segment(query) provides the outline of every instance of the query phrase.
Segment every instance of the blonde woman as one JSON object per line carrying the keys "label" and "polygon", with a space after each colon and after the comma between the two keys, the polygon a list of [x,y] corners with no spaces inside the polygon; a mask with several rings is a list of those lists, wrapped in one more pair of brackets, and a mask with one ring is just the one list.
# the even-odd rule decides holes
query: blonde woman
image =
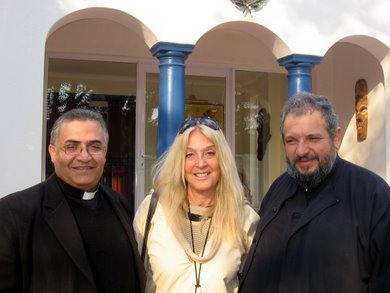
{"label": "blonde woman", "polygon": [[[156,210],[151,222],[151,226],[147,243],[146,263],[147,277],[146,292],[210,292],[215,293],[236,292],[238,287],[238,274],[251,242],[259,217],[245,199],[243,187],[238,174],[234,158],[222,131],[216,122],[208,118],[198,118],[185,121],[169,150],[158,160],[153,170],[153,181],[155,190],[160,195]],[[140,251],[142,246],[144,229],[151,196],[149,194],[141,204],[134,219],[134,228]]]}

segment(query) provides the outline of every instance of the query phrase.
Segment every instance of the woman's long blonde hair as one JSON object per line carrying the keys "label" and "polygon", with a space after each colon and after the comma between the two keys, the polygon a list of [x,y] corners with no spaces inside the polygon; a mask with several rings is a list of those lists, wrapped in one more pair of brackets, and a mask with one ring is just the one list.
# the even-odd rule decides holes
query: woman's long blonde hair
{"label": "woman's long blonde hair", "polygon": [[[178,240],[191,258],[199,262],[204,262],[210,259],[214,255],[222,240],[226,241],[231,245],[246,251],[246,235],[243,229],[244,220],[243,205],[245,204],[244,189],[238,173],[235,161],[230,148],[221,130],[214,130],[205,125],[198,124],[177,135],[171,146],[159,159],[153,167],[153,180],[155,189],[159,194],[159,200],[163,208],[167,218],[168,223]],[[221,176],[216,189],[216,194],[214,202],[211,229],[213,244],[209,254],[202,258],[193,254],[192,250],[184,236],[185,225],[189,225],[186,216],[188,209],[187,186],[184,174],[184,168],[186,151],[190,134],[194,131],[199,131],[209,139],[215,145],[217,157],[219,163]]]}

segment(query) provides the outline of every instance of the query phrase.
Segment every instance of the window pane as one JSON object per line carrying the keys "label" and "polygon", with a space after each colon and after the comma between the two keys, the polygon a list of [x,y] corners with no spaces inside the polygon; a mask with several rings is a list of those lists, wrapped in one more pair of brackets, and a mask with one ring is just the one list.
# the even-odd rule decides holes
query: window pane
{"label": "window pane", "polygon": [[265,193],[274,179],[284,171],[284,157],[282,145],[279,136],[279,117],[281,106],[287,96],[287,79],[286,75],[282,74],[242,71],[236,71],[235,118],[235,152],[238,168],[243,181],[246,185],[254,207],[258,208]]}
{"label": "window pane", "polygon": [[222,130],[224,130],[224,121],[225,113],[224,109],[226,92],[226,82],[225,77],[192,76],[188,75],[186,78],[186,118],[201,117],[209,117],[215,120],[219,123]]}
{"label": "window pane", "polygon": [[159,79],[160,75],[157,73],[146,73],[146,90],[145,113],[145,144],[144,159],[145,181],[145,192],[148,194],[152,187],[151,173],[152,167],[156,160],[157,156],[157,143],[158,121],[158,114],[159,92]]}

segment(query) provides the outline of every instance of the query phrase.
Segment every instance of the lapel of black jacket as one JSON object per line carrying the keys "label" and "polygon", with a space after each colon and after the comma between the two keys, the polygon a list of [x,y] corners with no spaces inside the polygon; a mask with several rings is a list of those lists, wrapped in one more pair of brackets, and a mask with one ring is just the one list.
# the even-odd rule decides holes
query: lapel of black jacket
{"label": "lapel of black jacket", "polygon": [[282,205],[286,200],[294,195],[296,190],[296,185],[287,173],[278,178],[271,187],[264,199],[265,204],[263,203],[259,212],[260,220],[251,246],[246,259],[242,272],[242,277],[240,283],[244,282],[247,274],[252,263],[255,252],[261,236],[265,228],[272,220],[278,213]]}
{"label": "lapel of black jacket", "polygon": [[80,233],[72,212],[54,176],[51,176],[47,181],[47,185],[45,191],[45,195],[43,205],[45,212],[45,219],[49,226],[73,261],[80,270],[93,285],[94,283],[93,277],[86,253]]}
{"label": "lapel of black jacket", "polygon": [[138,253],[138,247],[134,235],[132,222],[133,218],[129,207],[124,200],[120,200],[120,198],[114,194],[114,192],[109,188],[107,186],[101,185],[101,187],[108,201],[120,220],[127,234],[133,250],[136,256]]}
{"label": "lapel of black jacket", "polygon": [[121,223],[125,229],[126,232],[130,241],[134,239],[132,229],[132,215],[131,215],[129,206],[125,206],[126,204],[125,202],[121,202],[120,198],[114,194],[114,193],[111,189],[106,186],[102,185],[99,186],[102,190],[106,198],[116,214],[119,218]]}
{"label": "lapel of black jacket", "polygon": [[141,288],[141,292],[143,292],[145,287],[146,280],[145,275],[144,266],[138,251],[138,246],[134,236],[132,221],[133,221],[133,216],[128,205],[123,198],[120,198],[121,195],[116,195],[113,190],[104,185],[101,185],[102,190],[107,200],[120,220],[128,236],[133,253],[136,264],[137,271],[140,284]]}
{"label": "lapel of black jacket", "polygon": [[270,190],[270,194],[271,196],[266,205],[262,205],[259,213],[261,218],[259,224],[258,230],[256,234],[259,239],[264,229],[274,218],[279,212],[282,206],[286,200],[294,196],[296,192],[296,185],[288,174],[284,174],[280,181],[273,190]]}

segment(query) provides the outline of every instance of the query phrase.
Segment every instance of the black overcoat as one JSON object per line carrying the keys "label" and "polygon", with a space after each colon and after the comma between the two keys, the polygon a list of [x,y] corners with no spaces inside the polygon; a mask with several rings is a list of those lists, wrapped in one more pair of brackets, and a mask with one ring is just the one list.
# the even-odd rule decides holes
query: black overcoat
{"label": "black overcoat", "polygon": [[[280,176],[270,188],[263,202],[259,213],[261,217],[254,240],[242,273],[239,290],[242,293],[255,292],[312,293],[371,292],[390,292],[390,189],[387,183],[378,176],[365,169],[338,158],[335,166],[321,191],[306,209],[296,225],[291,228],[285,238],[287,242],[279,245],[283,248],[276,252],[272,243],[264,244],[263,234],[269,224],[277,218],[283,204],[295,194],[297,186],[287,173]],[[280,271],[271,268],[259,270],[263,257],[269,258],[262,253],[270,254],[275,253],[281,254],[273,256],[281,260]],[[261,252],[259,246],[263,247]]]}

